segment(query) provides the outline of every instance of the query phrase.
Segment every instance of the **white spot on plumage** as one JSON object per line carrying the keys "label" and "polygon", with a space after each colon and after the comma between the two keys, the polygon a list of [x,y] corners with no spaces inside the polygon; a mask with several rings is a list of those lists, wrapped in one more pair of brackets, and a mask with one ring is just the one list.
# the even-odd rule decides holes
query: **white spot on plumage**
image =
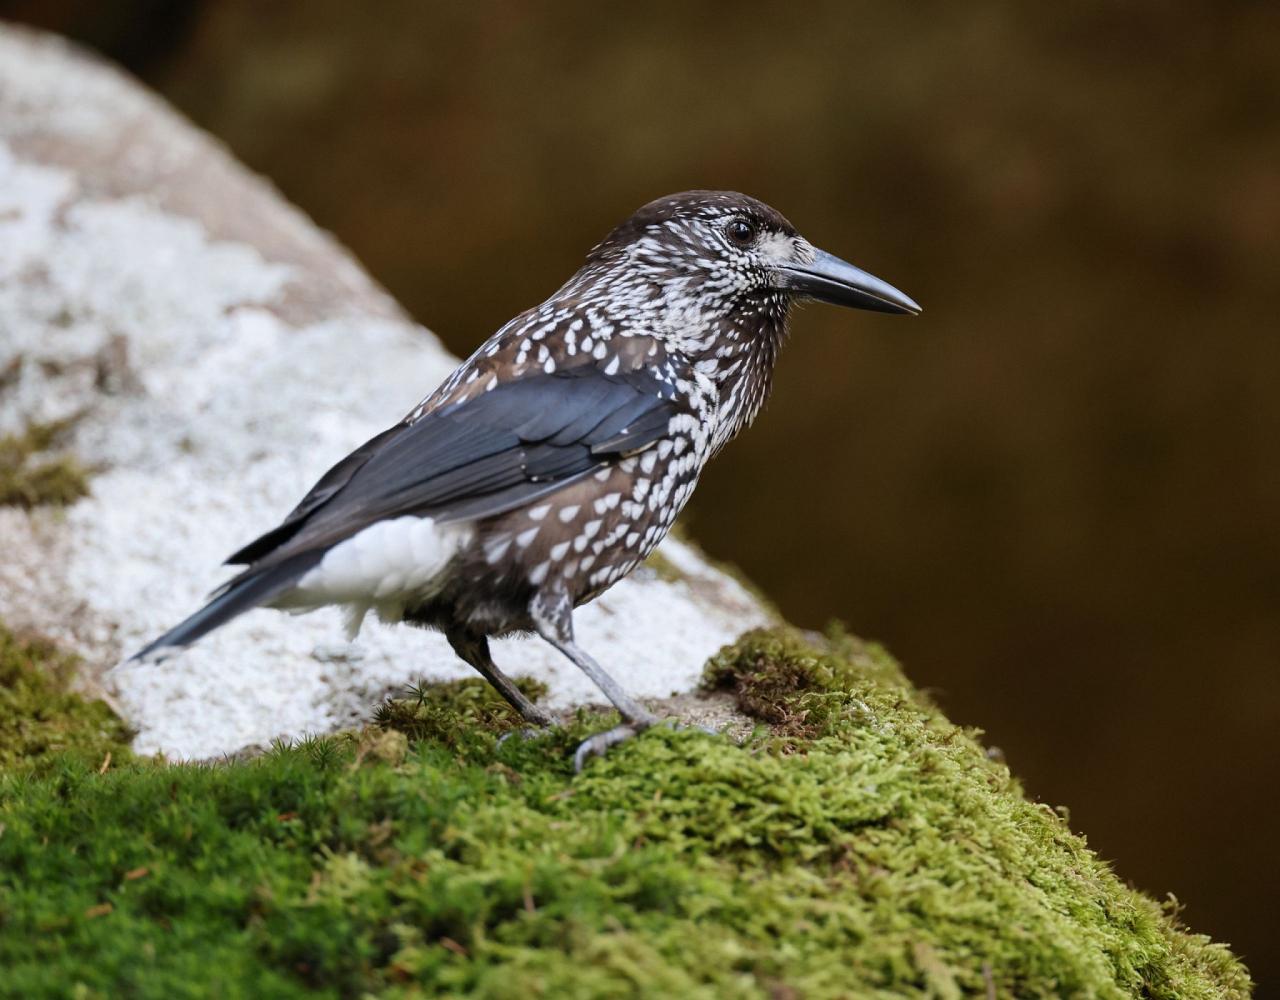
{"label": "white spot on plumage", "polygon": [[486,543],[485,548],[485,554],[487,562],[491,564],[496,564],[508,550],[512,541],[511,536],[507,535],[503,535],[495,538]]}
{"label": "white spot on plumage", "polygon": [[521,548],[527,548],[533,541],[540,529],[536,526],[523,532],[516,536],[516,543]]}
{"label": "white spot on plumage", "polygon": [[553,561],[559,561],[563,559],[567,553],[570,546],[570,541],[564,541],[552,546],[549,553]]}
{"label": "white spot on plumage", "polygon": [[550,568],[550,562],[545,561],[536,565],[529,573],[529,581],[535,585],[539,585],[545,581]]}
{"label": "white spot on plumage", "polygon": [[540,521],[547,515],[551,508],[551,503],[539,505],[531,508],[527,511],[527,515],[531,520]]}
{"label": "white spot on plumage", "polygon": [[580,505],[568,505],[560,509],[558,516],[560,521],[567,524],[576,517],[580,509]]}

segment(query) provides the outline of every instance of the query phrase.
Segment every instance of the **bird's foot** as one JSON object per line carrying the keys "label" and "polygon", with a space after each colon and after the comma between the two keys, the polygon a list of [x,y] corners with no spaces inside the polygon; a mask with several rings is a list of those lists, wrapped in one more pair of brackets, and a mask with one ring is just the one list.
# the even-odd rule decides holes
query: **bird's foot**
{"label": "bird's foot", "polygon": [[611,729],[592,735],[580,744],[574,754],[574,773],[580,773],[588,760],[594,756],[603,756],[608,749],[632,738],[650,726],[648,724],[624,723]]}
{"label": "bird's foot", "polygon": [[645,715],[589,737],[580,744],[574,755],[574,773],[580,773],[588,760],[595,756],[603,756],[609,749],[634,737],[657,724],[662,723],[677,731],[694,729],[712,735],[718,735],[716,730],[702,725],[687,726],[675,720],[661,720],[657,717],[647,713]]}
{"label": "bird's foot", "polygon": [[549,720],[544,724],[532,725],[509,731],[500,736],[497,742],[498,746],[502,746],[512,739],[516,739],[522,742],[530,742],[550,735],[555,732],[558,726],[553,720]]}

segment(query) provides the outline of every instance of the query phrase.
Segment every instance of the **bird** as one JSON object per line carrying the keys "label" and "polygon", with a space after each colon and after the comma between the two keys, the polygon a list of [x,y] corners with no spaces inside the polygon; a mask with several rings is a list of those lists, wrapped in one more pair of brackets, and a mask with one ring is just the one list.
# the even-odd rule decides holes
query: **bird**
{"label": "bird", "polygon": [[262,606],[296,612],[337,604],[344,609],[350,638],[370,611],[383,621],[433,628],[537,731],[556,723],[549,711],[531,701],[492,660],[490,638],[535,633],[582,670],[620,714],[620,723],[581,742],[574,767],[660,722],[575,641],[573,612],[628,575],[661,541],[687,503],[707,462],[756,417],[769,396],[792,305],[804,299],[893,314],[920,314],[920,305],[897,288],[808,242],[784,216],[759,200],[737,192],[698,190],[661,197],[640,208],[591,249],[580,269],[548,299],[509,320],[399,422],[369,440],[331,467],[281,523],[232,554],[226,563],[244,568],[215,591],[206,605],[131,657],[153,659],[187,646],[246,611]]}

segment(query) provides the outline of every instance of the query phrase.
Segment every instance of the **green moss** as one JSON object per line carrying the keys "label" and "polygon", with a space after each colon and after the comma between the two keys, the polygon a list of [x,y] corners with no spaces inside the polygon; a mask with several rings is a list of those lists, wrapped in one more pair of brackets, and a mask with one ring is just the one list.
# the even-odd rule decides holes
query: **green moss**
{"label": "green moss", "polygon": [[0,768],[8,769],[45,766],[62,754],[99,766],[109,755],[118,763],[129,758],[129,730],[103,702],[84,698],[67,690],[79,661],[42,638],[18,636],[0,625]]}
{"label": "green moss", "polygon": [[75,422],[74,418],[55,422],[30,424],[22,434],[0,436],[0,504],[30,508],[41,505],[68,505],[88,494],[89,471],[72,456],[64,454],[41,458],[43,453],[58,445]]}
{"label": "green moss", "polygon": [[750,632],[737,643],[721,651],[705,667],[703,687],[709,690],[731,690],[739,711],[773,725],[775,736],[817,736],[826,732],[853,707],[869,713],[863,702],[850,700],[847,679],[854,676],[877,685],[879,689],[903,693],[927,710],[931,706],[923,696],[910,687],[895,661],[880,647],[834,631],[823,644],[810,642],[793,629],[777,628]]}
{"label": "green moss", "polygon": [[[492,744],[493,738],[523,727],[523,720],[485,681],[476,678],[445,685],[425,683],[411,689],[409,698],[388,700],[375,711],[375,722],[381,727],[399,732],[412,741],[432,741],[451,748],[475,748]],[[515,685],[530,699],[536,701],[547,693],[546,684],[529,678],[515,678]]]}
{"label": "green moss", "polygon": [[215,766],[167,766],[140,760],[106,772],[67,756],[41,771],[0,775],[0,963],[12,996],[536,996],[825,997],[956,996],[1239,997],[1248,994],[1248,974],[1225,948],[1180,930],[1170,912],[1122,885],[1049,808],[1027,802],[1005,768],[910,689],[884,651],[838,634],[816,644],[781,630],[751,633],[711,661],[707,678],[761,718],[777,719],[741,746],[698,732],[652,731],[573,775],[566,753],[578,736],[607,720],[582,714],[566,733],[498,743],[493,734],[519,725],[495,695],[475,682],[428,686],[382,712],[390,728],[274,749],[258,759]]}

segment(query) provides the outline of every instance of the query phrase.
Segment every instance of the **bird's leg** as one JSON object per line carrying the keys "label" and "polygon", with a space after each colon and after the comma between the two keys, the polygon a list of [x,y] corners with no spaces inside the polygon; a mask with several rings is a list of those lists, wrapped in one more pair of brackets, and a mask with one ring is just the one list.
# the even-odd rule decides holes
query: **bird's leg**
{"label": "bird's leg", "polygon": [[623,724],[590,737],[581,744],[575,753],[575,770],[579,771],[591,756],[604,754],[610,747],[629,739],[658,722],[658,717],[648,711],[634,699],[588,654],[574,642],[572,623],[572,605],[566,594],[539,594],[530,605],[530,613],[539,635],[554,646],[580,668],[606,696],[623,718]]}
{"label": "bird's leg", "polygon": [[459,657],[478,671],[526,721],[539,728],[548,728],[555,724],[554,718],[545,710],[536,705],[522,693],[512,680],[500,671],[493,661],[490,652],[487,638],[466,632],[450,632],[445,635]]}

